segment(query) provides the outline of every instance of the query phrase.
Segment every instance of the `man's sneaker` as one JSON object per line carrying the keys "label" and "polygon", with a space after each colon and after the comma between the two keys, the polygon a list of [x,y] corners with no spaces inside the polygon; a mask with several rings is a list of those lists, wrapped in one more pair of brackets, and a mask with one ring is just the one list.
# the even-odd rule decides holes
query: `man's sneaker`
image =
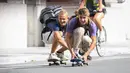
{"label": "man's sneaker", "polygon": [[51,53],[49,56],[48,60],[53,59],[60,60],[60,57],[59,59],[55,53]]}
{"label": "man's sneaker", "polygon": [[64,61],[67,61],[69,58],[64,55],[64,53],[58,53],[57,51],[56,55],[57,53],[57,57]]}

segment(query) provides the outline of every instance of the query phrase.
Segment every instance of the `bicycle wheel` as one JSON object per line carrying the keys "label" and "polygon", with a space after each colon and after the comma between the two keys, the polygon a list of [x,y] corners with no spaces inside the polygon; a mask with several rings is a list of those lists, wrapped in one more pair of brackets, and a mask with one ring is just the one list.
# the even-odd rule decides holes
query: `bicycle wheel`
{"label": "bicycle wheel", "polygon": [[104,27],[105,26],[102,26],[104,34],[104,38],[106,38],[104,40],[106,41],[101,42],[100,39],[100,31],[98,29],[96,37],[97,39],[96,44],[96,48],[97,54],[101,57],[105,55],[105,49],[102,47],[103,43],[107,41],[107,36],[106,31]]}

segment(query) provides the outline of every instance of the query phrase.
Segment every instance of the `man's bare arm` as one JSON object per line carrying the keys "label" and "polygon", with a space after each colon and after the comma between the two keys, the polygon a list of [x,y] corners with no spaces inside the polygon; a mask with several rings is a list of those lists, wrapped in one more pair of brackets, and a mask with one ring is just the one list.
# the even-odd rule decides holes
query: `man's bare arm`
{"label": "man's bare arm", "polygon": [[54,31],[54,37],[63,47],[68,48],[67,44],[63,38],[62,37],[62,33],[61,33],[58,31]]}

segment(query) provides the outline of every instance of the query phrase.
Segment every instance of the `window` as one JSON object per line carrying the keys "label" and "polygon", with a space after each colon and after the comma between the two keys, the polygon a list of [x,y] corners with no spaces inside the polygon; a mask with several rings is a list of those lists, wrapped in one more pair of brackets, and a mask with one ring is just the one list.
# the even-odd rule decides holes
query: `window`
{"label": "window", "polygon": [[0,3],[7,3],[7,0],[0,0]]}

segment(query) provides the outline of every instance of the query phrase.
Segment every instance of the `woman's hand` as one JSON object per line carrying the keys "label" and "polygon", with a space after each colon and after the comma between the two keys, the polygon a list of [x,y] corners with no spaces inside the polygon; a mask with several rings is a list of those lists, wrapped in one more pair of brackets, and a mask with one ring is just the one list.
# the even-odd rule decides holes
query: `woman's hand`
{"label": "woman's hand", "polygon": [[84,55],[82,57],[85,62],[85,64],[88,60],[87,61],[87,57],[88,56]]}
{"label": "woman's hand", "polygon": [[73,52],[72,51],[71,58],[72,59],[77,58],[76,54]]}

